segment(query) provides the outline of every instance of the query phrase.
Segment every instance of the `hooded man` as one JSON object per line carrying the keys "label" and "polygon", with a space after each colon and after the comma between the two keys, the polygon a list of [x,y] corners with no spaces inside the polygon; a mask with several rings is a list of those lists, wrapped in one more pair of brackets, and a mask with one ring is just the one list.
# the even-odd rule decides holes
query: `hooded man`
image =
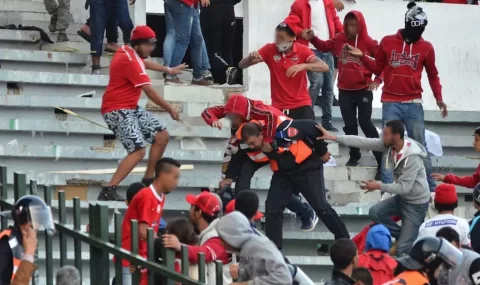
{"label": "hooded man", "polygon": [[[317,126],[324,135],[317,139],[336,141],[347,146],[384,152],[386,156],[386,166],[394,172],[394,183],[382,183],[378,181],[362,181],[361,189],[368,191],[380,190],[395,195],[395,196],[379,202],[370,208],[369,214],[374,222],[385,225],[389,230],[392,236],[396,238],[398,246],[397,257],[408,253],[418,234],[419,227],[423,222],[427,212],[430,195],[426,179],[425,167],[423,161],[427,154],[426,149],[419,143],[413,139],[404,137],[405,128],[400,120],[388,121],[382,133],[383,139],[367,138],[356,136],[333,136],[320,126]],[[394,216],[400,216],[402,223],[401,227],[390,218]]]}
{"label": "hooded man", "polygon": [[[318,51],[327,52],[332,52],[338,59],[339,78],[338,76],[339,103],[342,116],[345,126],[343,129],[346,135],[358,135],[357,114],[358,109],[358,123],[366,137],[378,138],[379,134],[371,119],[373,96],[373,90],[376,90],[382,82],[381,78],[377,77],[372,81],[372,73],[364,67],[361,61],[356,57],[351,55],[345,48],[345,44],[350,44],[363,51],[370,56],[374,56],[378,46],[377,41],[372,39],[368,34],[366,23],[362,13],[358,11],[352,11],[346,14],[343,25],[344,31],[336,35],[335,38],[329,40],[317,38],[313,30],[305,30],[304,32],[313,45]],[[358,166],[361,156],[359,148],[350,148],[350,157],[345,166]],[[378,167],[377,175],[380,177],[380,173],[382,158],[381,152],[374,152]]]}
{"label": "hooded man", "polygon": [[[242,191],[250,188],[251,180],[256,171],[268,164],[268,158],[257,155],[253,155],[246,145],[241,142],[235,134],[241,125],[252,120],[262,121],[265,125],[265,133],[267,141],[272,141],[275,135],[276,127],[280,118],[286,118],[284,114],[274,107],[266,105],[260,101],[249,99],[243,95],[239,94],[235,94],[230,96],[225,105],[212,107],[205,109],[202,114],[202,117],[206,123],[219,129],[223,127],[220,119],[226,117],[231,121],[232,136],[225,152],[222,168],[222,173],[226,177],[219,183],[220,189],[235,182],[235,197]],[[293,196],[287,208],[298,215],[302,221],[301,229],[305,231],[312,231],[318,222],[318,218],[314,212],[308,204],[302,202],[300,196]]]}
{"label": "hooded man", "polygon": [[[442,117],[447,117],[447,107],[442,98],[442,89],[435,61],[435,52],[431,43],[423,39],[422,35],[428,22],[426,14],[421,7],[416,6],[415,2],[411,2],[407,5],[408,10],[405,15],[405,28],[400,30],[394,35],[385,36],[381,41],[374,59],[368,56],[360,49],[351,45],[347,46],[349,53],[360,58],[365,67],[378,76],[383,72],[384,84],[381,98],[383,114],[382,118],[383,124],[392,120],[401,120],[405,125],[409,136],[426,147],[425,138],[425,129],[421,79],[423,70],[425,69],[434,96],[441,111]],[[432,169],[430,157],[427,152],[425,159],[425,164],[430,192],[434,192],[436,185],[431,175]],[[384,168],[382,172],[382,182],[389,183],[393,181],[391,174]]]}
{"label": "hooded man", "polygon": [[283,285],[291,285],[293,280],[284,258],[281,253],[273,243],[261,236],[255,234],[247,218],[242,213],[235,211],[221,218],[217,224],[216,229],[225,246],[227,251],[236,252],[239,259],[238,281],[235,285],[241,284],[272,285],[270,284]]}
{"label": "hooded man", "polygon": [[369,229],[366,239],[365,252],[359,255],[358,266],[367,268],[371,274],[373,279],[373,285],[380,285],[385,283],[394,277],[393,273],[397,263],[388,253],[392,245],[390,232],[388,230],[384,225],[374,225]]}

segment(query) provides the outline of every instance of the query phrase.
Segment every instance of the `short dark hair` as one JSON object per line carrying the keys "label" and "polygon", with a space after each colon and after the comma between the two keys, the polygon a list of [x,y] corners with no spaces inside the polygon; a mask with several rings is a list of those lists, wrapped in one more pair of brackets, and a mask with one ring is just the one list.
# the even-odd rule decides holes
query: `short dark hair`
{"label": "short dark hair", "polygon": [[350,12],[346,14],[344,18],[344,22],[345,20],[349,20],[353,19],[358,21],[358,20],[355,14],[351,12]]}
{"label": "short dark hair", "polygon": [[443,238],[446,240],[451,243],[454,242],[458,242],[456,243],[460,244],[460,237],[458,232],[451,227],[443,227],[436,233],[436,237]]}
{"label": "short dark hair", "polygon": [[241,131],[242,140],[246,141],[247,140],[252,136],[257,137],[262,133],[262,129],[261,126],[255,123],[251,122],[244,124]]}
{"label": "short dark hair", "polygon": [[385,126],[390,128],[392,133],[395,134],[399,134],[399,135],[401,139],[404,139],[405,128],[403,122],[399,120],[390,120],[392,121],[388,121]]}
{"label": "short dark hair", "polygon": [[202,209],[197,206],[194,206],[194,211],[196,212],[201,211],[201,215],[204,220],[209,224],[219,217],[220,211],[216,212],[214,215],[210,215],[202,211]]}
{"label": "short dark hair", "polygon": [[171,171],[172,167],[180,168],[181,166],[181,164],[176,160],[172,158],[166,157],[164,157],[157,161],[156,165],[155,166],[155,178],[157,178],[158,177],[160,173],[169,172]]}
{"label": "short dark hair", "polygon": [[365,285],[373,285],[373,279],[371,274],[367,268],[362,267],[358,267],[358,268],[353,269],[352,274],[352,279],[357,280],[355,281],[360,281]]}
{"label": "short dark hair", "polygon": [[253,191],[249,190],[242,190],[237,196],[235,202],[235,210],[239,211],[240,212],[246,216],[248,220],[250,220],[254,217],[258,210],[259,206],[259,198],[257,194]]}
{"label": "short dark hair", "polygon": [[169,234],[175,235],[181,243],[188,245],[195,245],[197,241],[197,237],[192,223],[188,219],[184,218],[175,218],[167,223],[166,232]]}
{"label": "short dark hair", "polygon": [[341,238],[334,241],[334,242],[330,247],[329,251],[331,259],[335,269],[341,270],[345,269],[352,263],[354,259],[357,255],[357,249],[355,243],[351,240],[347,238]]}
{"label": "short dark hair", "polygon": [[128,203],[130,203],[136,194],[142,189],[146,187],[147,186],[140,182],[135,182],[128,186],[126,193],[126,199]]}
{"label": "short dark hair", "polygon": [[440,212],[447,211],[451,211],[455,210],[458,206],[458,201],[455,201],[457,202],[446,204],[442,203],[434,202],[434,206],[437,211]]}
{"label": "short dark hair", "polygon": [[283,23],[280,23],[276,28],[277,31],[282,31],[286,32],[289,36],[293,37],[296,36],[295,32],[287,25]]}

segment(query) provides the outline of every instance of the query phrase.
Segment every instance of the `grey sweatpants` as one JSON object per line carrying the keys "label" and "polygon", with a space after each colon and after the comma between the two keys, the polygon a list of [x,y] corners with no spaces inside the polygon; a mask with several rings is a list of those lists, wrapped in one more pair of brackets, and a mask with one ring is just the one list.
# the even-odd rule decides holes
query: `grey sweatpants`
{"label": "grey sweatpants", "polygon": [[44,3],[46,11],[51,15],[57,15],[57,22],[56,27],[58,31],[63,31],[67,29],[71,20],[72,20],[72,17],[70,13],[70,0],[58,0],[58,4],[56,0],[44,0]]}

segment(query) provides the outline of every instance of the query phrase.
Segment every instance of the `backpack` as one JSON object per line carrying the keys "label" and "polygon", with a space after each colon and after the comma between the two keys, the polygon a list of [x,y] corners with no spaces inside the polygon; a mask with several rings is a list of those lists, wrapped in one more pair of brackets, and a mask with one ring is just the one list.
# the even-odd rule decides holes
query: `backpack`
{"label": "backpack", "polygon": [[370,251],[359,255],[358,266],[367,268],[371,274],[373,279],[373,285],[381,285],[395,278],[393,272],[397,265],[396,260],[386,253],[378,251]]}

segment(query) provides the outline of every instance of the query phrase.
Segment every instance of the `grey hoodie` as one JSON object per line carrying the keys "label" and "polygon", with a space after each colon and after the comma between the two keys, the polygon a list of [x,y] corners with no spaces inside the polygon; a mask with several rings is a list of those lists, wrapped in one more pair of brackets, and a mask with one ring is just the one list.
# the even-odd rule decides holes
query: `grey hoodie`
{"label": "grey hoodie", "polygon": [[232,247],[239,250],[239,282],[248,282],[249,285],[269,285],[273,284],[280,285],[290,285],[293,283],[291,274],[281,253],[273,243],[264,237],[255,234],[247,218],[241,212],[235,211],[219,219],[217,226],[217,231],[221,239],[226,243]]}
{"label": "grey hoodie", "polygon": [[388,193],[399,195],[405,201],[412,204],[423,204],[429,201],[430,197],[430,191],[427,183],[426,172],[424,165],[424,160],[427,156],[427,152],[424,146],[410,138],[404,138],[404,144],[403,153],[400,159],[395,164],[392,149],[393,148],[385,146],[382,139],[374,138],[367,138],[349,135],[347,136],[337,136],[337,142],[346,146],[364,149],[368,149],[372,151],[382,151],[387,154],[385,164],[388,169],[393,169],[394,179],[394,183],[390,184],[381,184],[381,190]]}

